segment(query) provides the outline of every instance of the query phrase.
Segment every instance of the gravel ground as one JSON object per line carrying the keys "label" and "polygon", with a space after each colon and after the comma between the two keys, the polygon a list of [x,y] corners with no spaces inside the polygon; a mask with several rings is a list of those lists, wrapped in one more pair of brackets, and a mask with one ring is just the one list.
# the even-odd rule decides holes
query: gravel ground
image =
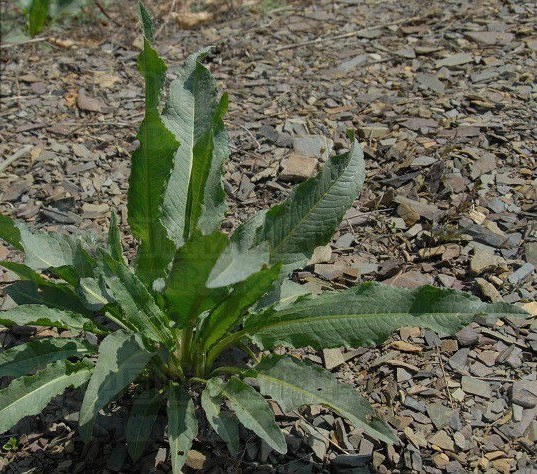
{"label": "gravel ground", "polygon": [[[192,6],[203,15],[183,16],[171,9],[172,4],[149,3],[158,18],[156,46],[173,70],[187,55],[210,43],[216,46],[206,62],[232,101],[227,119],[232,155],[225,176],[230,209],[224,227],[230,230],[256,210],[285,198],[291,185],[312,175],[331,153],[349,146],[344,131],[355,128],[366,152],[367,183],[330,245],[317,251],[311,264],[294,277],[314,292],[375,280],[406,287],[428,284],[470,291],[488,301],[506,301],[524,306],[532,316],[526,320],[481,318],[453,337],[440,337],[433,332],[405,327],[378,349],[299,351],[296,355],[320,363],[364,394],[402,439],[401,446],[390,447],[375,441],[318,406],[277,417],[287,434],[289,455],[279,455],[245,431],[239,459],[229,459],[223,446],[204,429],[188,458],[189,469],[216,472],[443,472],[530,473],[537,469],[536,271],[537,259],[535,154],[537,137],[535,72],[537,56],[536,7],[531,1],[425,2],[343,0],[279,3],[267,0],[253,5]],[[0,95],[0,211],[27,222],[34,228],[72,232],[78,227],[103,232],[113,208],[126,220],[125,204],[130,152],[136,147],[135,134],[143,113],[143,88],[134,64],[141,43],[131,2],[117,2],[106,9],[122,28],[93,11],[88,18],[46,31],[45,41],[2,48]],[[24,419],[13,431],[19,448],[0,451],[0,472],[168,472],[163,419],[156,424],[154,442],[140,462],[133,466],[125,452],[122,423],[128,413],[129,398],[101,417],[96,438],[84,447],[76,430],[80,393],[69,393],[53,401],[42,416]],[[26,338],[58,335],[54,330],[33,331],[0,329],[0,347],[8,348]],[[0,270],[0,288],[14,280],[13,274]],[[12,8],[2,5],[5,24],[14,18]],[[0,259],[18,257],[0,244]],[[187,31],[184,24],[204,18],[208,21]],[[0,307],[7,308],[13,303],[0,294]]]}

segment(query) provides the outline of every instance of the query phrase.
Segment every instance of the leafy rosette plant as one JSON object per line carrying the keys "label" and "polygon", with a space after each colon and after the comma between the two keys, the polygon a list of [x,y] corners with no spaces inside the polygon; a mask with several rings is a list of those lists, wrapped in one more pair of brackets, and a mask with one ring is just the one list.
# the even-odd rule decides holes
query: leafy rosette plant
{"label": "leafy rosette plant", "polygon": [[[306,266],[316,246],[327,244],[364,183],[363,151],[352,135],[349,152],[331,158],[317,176],[295,187],[284,202],[254,216],[229,236],[219,231],[226,209],[221,169],[229,153],[223,119],[228,105],[228,95],[218,95],[215,79],[201,62],[208,50],[191,55],[169,87],[165,105],[160,105],[167,67],[152,46],[153,27],[146,9],[140,5],[145,47],[138,57],[138,67],[145,80],[145,116],[138,132],[139,148],[133,153],[128,196],[128,223],[139,244],[133,266],[126,261],[116,218],[112,215],[106,244],[87,234],[33,233],[26,226],[0,215],[0,238],[25,254],[24,263],[0,262],[21,278],[4,289],[17,305],[0,313],[0,324],[47,326],[76,333],[76,337],[35,339],[0,353],[0,376],[14,378],[0,393],[0,433],[6,432],[25,416],[39,414],[53,398],[69,388],[86,388],[78,422],[83,440],[90,439],[97,413],[128,390],[135,395],[125,434],[129,452],[134,461],[143,454],[157,415],[166,409],[172,469],[179,472],[198,433],[198,416],[202,414],[235,455],[239,446],[239,424],[253,431],[278,453],[286,453],[286,442],[266,398],[273,399],[286,413],[308,404],[323,405],[373,437],[388,443],[397,443],[396,436],[352,386],[340,384],[328,370],[291,356],[271,355],[270,350],[278,346],[294,349],[370,346],[382,343],[393,331],[404,326],[419,326],[450,334],[465,326],[477,315],[525,315],[518,307],[502,303],[488,304],[468,294],[428,286],[411,290],[369,282],[343,291],[312,295],[288,278],[294,270]],[[251,356],[251,364],[230,366],[224,353],[234,347]]]}

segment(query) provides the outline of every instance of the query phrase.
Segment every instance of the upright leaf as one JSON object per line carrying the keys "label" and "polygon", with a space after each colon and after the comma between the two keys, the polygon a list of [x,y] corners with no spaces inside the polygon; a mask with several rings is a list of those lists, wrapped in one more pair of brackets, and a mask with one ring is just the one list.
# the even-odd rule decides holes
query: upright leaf
{"label": "upright leaf", "polygon": [[62,360],[54,363],[33,375],[21,377],[14,380],[5,388],[0,391],[0,434],[8,430],[24,417],[39,414],[54,397],[62,393],[69,387],[78,387],[87,382],[91,375],[92,364],[86,361],[74,363]]}
{"label": "upright leaf", "polygon": [[284,436],[275,421],[274,415],[267,402],[257,391],[236,377],[233,377],[223,386],[220,394],[228,400],[231,408],[235,413],[240,422],[247,428],[253,431],[260,437],[266,441],[268,445],[278,452],[284,454],[286,453],[287,447]]}
{"label": "upright leaf", "polygon": [[102,255],[104,269],[102,277],[111,295],[120,307],[123,314],[121,321],[128,327],[138,332],[142,335],[159,343],[163,343],[169,347],[173,346],[174,342],[170,328],[168,317],[157,305],[153,297],[148,290],[127,265],[114,259],[107,254]]}
{"label": "upright leaf", "polygon": [[14,247],[20,250],[23,250],[22,244],[20,242],[20,232],[12,220],[8,217],[0,213],[0,239],[3,240]]}
{"label": "upright leaf", "polygon": [[49,7],[49,0],[32,0],[30,6],[28,14],[28,26],[29,34],[33,37],[42,31],[45,25],[47,19]]}
{"label": "upright leaf", "polygon": [[135,463],[143,454],[151,435],[152,429],[160,409],[162,401],[159,391],[155,388],[141,392],[134,400],[128,420],[126,428],[126,437],[128,452]]}
{"label": "upright leaf", "polygon": [[195,406],[193,401],[186,391],[184,387],[171,382],[168,389],[168,403],[167,407],[168,423],[168,435],[170,447],[172,468],[173,474],[179,474],[186,460],[189,451],[198,432],[198,422],[195,411]]}
{"label": "upright leaf", "polygon": [[123,390],[140,375],[154,354],[147,351],[138,335],[132,335],[122,331],[117,331],[105,338],[99,346],[99,355],[82,403],[79,420],[81,434],[86,441],[89,437],[92,430],[94,418],[100,409],[105,407]]}
{"label": "upright leaf", "polygon": [[0,377],[6,376],[17,377],[28,374],[39,369],[43,366],[59,360],[75,357],[80,357],[94,353],[96,348],[86,341],[81,339],[49,338],[29,342],[25,344],[21,344],[6,350],[0,353]]}
{"label": "upright leaf", "polygon": [[71,312],[36,304],[17,306],[0,312],[0,324],[7,325],[32,325],[54,327],[78,331],[89,331],[98,334],[104,334],[102,330],[90,320],[79,314]]}
{"label": "upright leaf", "polygon": [[309,346],[317,349],[343,346],[352,347],[377,345],[384,341],[393,331],[406,326],[417,326],[429,328],[441,333],[452,334],[471,322],[477,315],[486,314],[502,317],[509,315],[528,315],[525,311],[515,306],[502,303],[488,304],[469,294],[451,290],[445,290],[427,286],[416,289],[397,288],[377,283],[367,283],[341,292],[328,293],[317,297],[301,300],[279,311],[270,310],[253,316],[246,321],[244,333],[251,335],[252,341],[265,350],[280,345],[294,348]]}
{"label": "upright leaf", "polygon": [[205,348],[209,348],[213,344],[218,341],[238,322],[240,318],[247,309],[259,300],[259,298],[270,290],[274,282],[279,276],[280,264],[273,267],[261,270],[238,284],[234,285],[232,292],[225,300],[212,311],[202,329],[199,339]]}
{"label": "upright leaf", "polygon": [[299,408],[304,405],[321,405],[330,409],[344,417],[355,427],[363,430],[376,438],[389,443],[398,443],[397,438],[383,422],[376,418],[376,414],[374,410],[366,400],[360,396],[352,386],[340,383],[331,373],[318,366],[303,362],[289,356],[285,357],[272,355],[264,358],[248,375],[254,377],[258,383],[262,394],[270,397],[278,403],[284,412],[288,413]]}
{"label": "upright leaf", "polygon": [[121,240],[121,233],[120,229],[118,225],[116,213],[112,212],[110,220],[110,225],[108,233],[107,248],[108,252],[112,258],[118,261],[123,262],[123,250]]}
{"label": "upright leaf", "polygon": [[218,104],[216,83],[207,68],[200,63],[201,59],[208,53],[209,49],[204,49],[188,57],[183,68],[179,71],[178,76],[170,85],[170,94],[162,116],[165,124],[181,144],[175,155],[174,165],[164,199],[162,210],[163,222],[176,246],[180,246],[193,235],[197,227],[205,234],[212,232],[218,228],[225,211],[224,194],[221,181],[221,170],[223,162],[228,155],[227,139],[223,124],[223,117],[228,107],[228,100],[225,94]]}
{"label": "upright leaf", "polygon": [[365,178],[365,171],[362,148],[355,140],[349,152],[329,160],[319,174],[293,188],[289,196],[283,203],[272,208],[265,214],[263,222],[258,218],[253,219],[251,223],[247,223],[241,231],[248,238],[255,234],[254,242],[259,243],[265,241],[269,244],[272,262],[283,261],[283,274],[287,274],[293,270],[306,264],[316,247],[328,243],[340,223],[345,212],[357,197]]}
{"label": "upright leaf", "polygon": [[[232,456],[236,456],[239,448],[239,440],[238,419],[233,415],[229,413],[225,413],[222,409],[222,399],[218,396],[212,396],[209,388],[205,388],[201,396],[201,404],[203,409],[210,424],[215,431],[226,443],[229,451]],[[208,383],[209,384],[215,380],[211,378]]]}
{"label": "upright leaf", "polygon": [[165,81],[167,67],[156,51],[151,46],[152,27],[149,16],[140,3],[144,32],[144,49],[138,57],[138,69],[144,77],[146,86],[145,95],[146,103],[145,116],[137,136],[140,145],[132,155],[132,162],[128,194],[128,220],[132,233],[141,240],[137,255],[136,264],[137,272],[144,284],[150,288],[154,281],[165,276],[167,268],[173,257],[174,246],[161,222],[161,207],[164,193],[173,165],[174,155],[179,145],[172,133],[163,124],[159,112],[159,103],[161,91]]}
{"label": "upright leaf", "polygon": [[170,273],[166,282],[166,287],[164,294],[172,319],[181,327],[191,318],[216,305],[223,295],[227,292],[226,288],[208,289],[206,285],[208,277],[217,260],[228,244],[228,238],[219,232],[215,232],[205,236],[198,234],[177,251]]}

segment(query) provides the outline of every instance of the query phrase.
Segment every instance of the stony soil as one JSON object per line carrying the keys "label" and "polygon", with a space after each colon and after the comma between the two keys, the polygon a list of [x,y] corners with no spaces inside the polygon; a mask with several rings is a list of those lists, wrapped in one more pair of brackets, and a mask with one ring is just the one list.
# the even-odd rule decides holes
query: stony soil
{"label": "stony soil", "polygon": [[[156,45],[173,70],[188,54],[211,43],[216,48],[206,61],[231,100],[228,122],[232,153],[225,177],[230,209],[225,228],[230,230],[252,213],[285,198],[291,183],[308,178],[332,152],[349,146],[344,131],[356,128],[367,157],[367,181],[359,199],[348,213],[330,245],[316,252],[313,263],[295,276],[312,291],[351,286],[361,281],[376,280],[407,287],[429,284],[470,291],[489,301],[505,301],[522,305],[533,315],[526,320],[481,318],[452,338],[413,328],[404,328],[380,348],[298,353],[323,365],[365,395],[401,438],[401,446],[389,447],[364,436],[341,419],[317,407],[277,416],[288,438],[289,454],[281,457],[245,432],[239,459],[229,459],[223,446],[204,430],[189,458],[190,469],[212,472],[445,472],[530,473],[537,468],[537,366],[536,276],[537,256],[535,163],[537,137],[535,76],[537,56],[536,8],[534,2],[488,0],[473,2],[343,0],[279,3],[267,0],[253,5],[220,5],[213,19],[188,31],[171,2],[150,4],[160,20]],[[143,113],[143,85],[135,67],[140,41],[132,2],[117,2],[106,9],[121,27],[94,12],[83,20],[48,30],[40,42],[17,45],[3,43],[0,92],[0,211],[47,230],[105,229],[111,209],[118,209],[125,224],[125,203],[130,152],[136,147],[135,134]],[[13,431],[19,442],[16,451],[0,450],[0,472],[169,472],[163,418],[144,459],[133,466],[122,444],[129,400],[101,417],[96,439],[84,447],[75,429],[81,394],[69,393],[53,402],[42,416],[24,419]],[[8,348],[26,338],[58,335],[53,330],[32,331],[0,329],[0,347]],[[14,280],[13,274],[0,270],[0,287]],[[2,6],[5,22],[14,18],[13,7]],[[18,257],[0,245],[0,259]],[[0,307],[7,308],[13,303],[0,295]]]}

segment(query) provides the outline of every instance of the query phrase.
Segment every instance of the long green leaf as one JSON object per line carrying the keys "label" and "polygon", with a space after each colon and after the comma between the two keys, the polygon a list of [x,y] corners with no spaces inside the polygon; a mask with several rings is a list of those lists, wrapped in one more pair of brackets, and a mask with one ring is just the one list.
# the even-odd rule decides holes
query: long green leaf
{"label": "long green leaf", "polygon": [[162,401],[159,391],[155,388],[141,392],[135,399],[127,422],[126,431],[126,437],[128,452],[135,463],[143,454],[151,435],[152,429],[160,409]]}
{"label": "long green leaf", "polygon": [[53,327],[78,331],[87,331],[99,334],[104,333],[97,325],[82,315],[72,312],[37,304],[28,304],[19,306],[0,312],[0,324],[7,325],[31,325]]}
{"label": "long green leaf", "polygon": [[295,187],[284,202],[272,208],[264,215],[264,219],[256,217],[245,224],[239,233],[249,238],[254,235],[254,242],[259,243],[265,241],[269,244],[272,262],[282,261],[284,265],[282,274],[286,274],[306,264],[316,247],[328,243],[340,223],[345,212],[357,197],[365,178],[365,169],[362,150],[358,142],[355,140],[349,152],[330,159],[319,174]]}
{"label": "long green leaf", "polygon": [[168,316],[158,307],[153,297],[142,282],[128,266],[114,259],[108,255],[102,254],[104,271],[102,277],[111,295],[120,307],[123,314],[121,320],[126,326],[155,341],[171,347],[175,344],[170,328]]}
{"label": "long green leaf", "polygon": [[12,220],[8,217],[0,213],[0,239],[6,242],[19,250],[24,250],[20,241],[20,232]]}
{"label": "long green leaf", "polygon": [[[201,398],[201,404],[203,409],[210,424],[215,431],[226,443],[229,451],[232,456],[236,456],[239,448],[239,440],[238,419],[230,413],[225,413],[222,409],[222,400],[220,396],[213,397],[209,388],[205,388],[202,393]],[[209,384],[214,381],[210,380]]]}
{"label": "long green leaf", "polygon": [[250,335],[253,342],[263,349],[268,349],[278,345],[290,347],[300,347],[311,346],[317,349],[343,346],[352,347],[377,345],[385,340],[393,331],[406,326],[417,326],[429,328],[444,334],[452,334],[471,322],[477,315],[486,314],[501,317],[508,315],[527,316],[525,311],[515,306],[502,303],[488,304],[469,294],[427,286],[416,289],[397,288],[377,283],[367,283],[341,292],[335,292],[299,301],[280,311],[270,310],[251,317],[246,323],[244,332]]}
{"label": "long green leaf", "polygon": [[168,434],[171,456],[172,470],[173,474],[179,474],[186,460],[188,453],[192,446],[193,441],[198,433],[198,421],[196,415],[194,402],[183,387],[171,382],[168,391],[168,403],[167,407],[168,423]]}
{"label": "long green leaf", "polygon": [[69,387],[78,387],[87,382],[91,375],[92,364],[86,361],[74,363],[62,360],[54,363],[33,375],[18,378],[13,381],[4,389],[0,391],[0,433],[3,433],[12,427],[25,416],[35,415],[40,413],[54,397],[60,394]]}
{"label": "long green leaf", "polygon": [[21,280],[16,282],[5,289],[6,293],[19,305],[26,304],[40,304],[52,307],[76,312],[80,312],[86,315],[92,314],[83,307],[83,302],[68,284],[46,279],[29,267],[23,264],[12,262],[0,261],[0,265],[18,275]]}
{"label": "long green leaf", "polygon": [[138,68],[145,80],[146,89],[145,94],[146,103],[145,116],[137,135],[140,145],[132,155],[132,162],[128,194],[128,220],[132,233],[141,240],[137,255],[136,264],[137,273],[146,286],[151,287],[154,281],[165,276],[167,268],[173,257],[174,246],[161,222],[161,207],[164,193],[173,165],[174,155],[179,145],[172,133],[163,124],[159,112],[160,94],[165,81],[167,67],[156,51],[151,46],[152,27],[148,13],[141,5],[144,30],[146,35],[144,39],[144,49],[138,57]]}
{"label": "long green leaf", "polygon": [[181,144],[175,155],[174,165],[164,199],[162,210],[162,218],[169,235],[178,247],[191,238],[197,227],[205,234],[218,229],[226,208],[221,180],[221,172],[222,164],[229,154],[223,120],[228,104],[227,94],[217,104],[217,93],[216,82],[206,67],[201,64],[201,59],[208,53],[209,49],[204,49],[188,57],[183,68],[179,71],[178,76],[171,84],[169,97],[162,115],[163,120],[167,127]]}
{"label": "long green leaf", "polygon": [[232,327],[239,321],[239,319],[247,309],[259,300],[259,298],[270,290],[274,282],[278,277],[280,269],[280,264],[270,268],[264,269],[254,274],[247,279],[233,286],[232,293],[218,306],[211,312],[203,328],[199,337],[199,341],[202,341],[203,346],[207,349],[222,338],[228,331]]}
{"label": "long green leaf", "polygon": [[105,407],[124,389],[140,375],[154,354],[146,350],[139,336],[120,331],[116,331],[105,338],[99,346],[99,354],[96,365],[86,391],[80,411],[79,423],[82,437],[87,440],[91,434],[94,418],[100,409]]}
{"label": "long green leaf", "polygon": [[398,439],[382,421],[376,418],[375,411],[365,399],[359,395],[352,386],[340,383],[331,373],[318,366],[303,362],[289,356],[285,357],[273,355],[266,357],[247,375],[255,378],[263,395],[272,397],[281,407],[284,412],[288,413],[304,405],[322,405],[345,417],[354,427],[363,429],[367,433],[376,438],[389,443],[398,443]]}
{"label": "long green leaf", "polygon": [[[251,430],[267,442],[267,444],[280,453],[285,454],[287,450],[285,439],[280,429],[276,423],[274,415],[267,402],[257,391],[236,377],[232,377],[226,384],[222,386],[220,394],[228,400],[231,408],[234,412],[241,423],[247,428]],[[218,396],[218,391],[213,394]]]}
{"label": "long green leaf", "polygon": [[228,238],[219,232],[215,232],[205,236],[198,234],[177,251],[170,273],[166,282],[166,288],[163,294],[168,306],[168,312],[179,327],[183,327],[189,319],[196,316],[206,310],[214,307],[227,292],[226,288],[220,288],[210,289],[206,287],[208,277],[218,258],[228,244]]}
{"label": "long green leaf", "polygon": [[72,357],[80,357],[94,353],[97,349],[87,341],[80,339],[51,338],[33,341],[13,347],[0,353],[0,377],[6,376],[17,377],[28,374],[39,369],[43,366],[59,360],[66,359]]}

